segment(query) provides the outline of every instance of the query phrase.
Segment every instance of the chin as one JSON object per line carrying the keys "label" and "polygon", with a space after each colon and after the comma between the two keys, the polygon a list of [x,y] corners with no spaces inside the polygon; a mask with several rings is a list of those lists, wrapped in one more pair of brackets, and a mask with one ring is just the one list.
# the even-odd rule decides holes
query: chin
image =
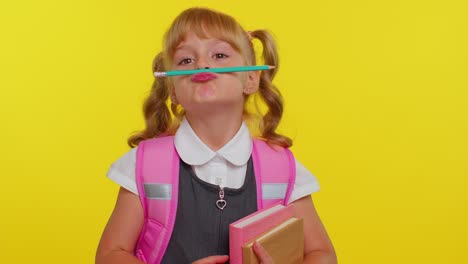
{"label": "chin", "polygon": [[200,85],[195,88],[197,97],[204,98],[211,98],[216,97],[216,88],[211,85]]}

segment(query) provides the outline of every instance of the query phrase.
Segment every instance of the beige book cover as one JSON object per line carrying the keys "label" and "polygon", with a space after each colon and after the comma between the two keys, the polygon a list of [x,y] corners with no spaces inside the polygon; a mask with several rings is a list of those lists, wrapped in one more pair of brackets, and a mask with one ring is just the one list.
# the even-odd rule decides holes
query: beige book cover
{"label": "beige book cover", "polygon": [[254,241],[258,241],[272,257],[275,263],[282,264],[291,264],[302,263],[303,259],[304,245],[303,219],[293,217],[284,221],[280,224],[249,242],[242,246],[243,264],[258,264],[259,262],[253,250],[253,245]]}

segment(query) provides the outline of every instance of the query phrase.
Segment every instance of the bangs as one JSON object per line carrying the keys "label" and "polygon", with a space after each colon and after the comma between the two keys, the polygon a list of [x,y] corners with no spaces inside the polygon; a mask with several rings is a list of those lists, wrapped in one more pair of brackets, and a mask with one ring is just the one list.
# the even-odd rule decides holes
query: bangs
{"label": "bangs", "polygon": [[[192,8],[185,11],[178,16],[173,23],[170,28],[166,33],[164,46],[164,50],[167,66],[169,66],[174,55],[177,47],[185,38],[188,32],[192,32],[202,39],[213,38],[219,39],[228,43],[238,52],[242,54],[246,59],[252,56],[249,46],[250,42],[245,31],[231,16],[208,9],[200,8]],[[253,63],[249,60],[246,60],[247,63]]]}

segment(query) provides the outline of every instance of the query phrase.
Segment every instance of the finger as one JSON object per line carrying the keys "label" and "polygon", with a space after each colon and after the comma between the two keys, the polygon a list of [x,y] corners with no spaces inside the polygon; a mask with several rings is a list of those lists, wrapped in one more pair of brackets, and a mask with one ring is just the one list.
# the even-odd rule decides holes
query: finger
{"label": "finger", "polygon": [[229,256],[225,255],[217,255],[213,256],[210,256],[196,261],[191,264],[212,264],[225,263],[229,258]]}
{"label": "finger", "polygon": [[255,241],[253,245],[253,248],[255,253],[259,259],[260,263],[265,264],[272,264],[274,263],[271,257],[265,249],[263,248],[259,242]]}

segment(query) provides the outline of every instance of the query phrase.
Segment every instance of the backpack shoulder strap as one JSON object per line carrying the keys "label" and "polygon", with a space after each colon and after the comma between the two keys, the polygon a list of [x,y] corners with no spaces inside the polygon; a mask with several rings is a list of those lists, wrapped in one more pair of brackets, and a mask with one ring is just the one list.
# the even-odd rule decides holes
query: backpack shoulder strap
{"label": "backpack shoulder strap", "polygon": [[254,170],[256,178],[257,188],[257,199],[258,209],[260,209],[274,204],[280,201],[285,205],[286,205],[291,195],[294,186],[296,175],[295,159],[291,151],[287,148],[276,146],[271,146],[261,139],[254,139],[253,142],[252,156],[254,164]]}
{"label": "backpack shoulder strap", "polygon": [[163,256],[171,236],[174,225],[177,210],[178,194],[179,158],[175,149],[173,136],[168,136],[143,141],[138,145],[136,164],[136,181],[141,203],[144,210],[144,215],[145,221],[137,246],[137,256],[139,251],[144,254],[144,259],[150,263],[159,263]]}

